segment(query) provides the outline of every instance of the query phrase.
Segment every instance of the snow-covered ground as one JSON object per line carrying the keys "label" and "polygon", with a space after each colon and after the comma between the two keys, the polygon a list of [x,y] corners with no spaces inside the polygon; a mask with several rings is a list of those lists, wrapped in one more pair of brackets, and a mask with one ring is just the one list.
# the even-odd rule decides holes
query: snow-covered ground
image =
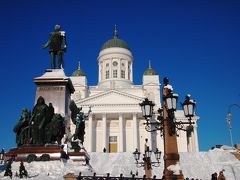
{"label": "snow-covered ground", "polygon": [[[111,176],[119,176],[121,173],[125,176],[129,177],[131,172],[134,173],[138,172],[138,177],[142,177],[144,173],[143,167],[137,168],[132,153],[90,153],[90,163],[91,167],[87,166],[82,166],[77,162],[72,162],[70,159],[66,162],[61,161],[41,162],[24,163],[26,169],[31,177],[30,179],[42,179],[40,180],[49,179],[53,179],[64,180],[63,176],[68,173],[74,173],[77,175],[80,171],[84,175],[92,175],[95,171],[97,175],[105,175],[109,172]],[[180,167],[183,171],[184,177],[196,178],[204,180],[209,180],[212,173],[217,172],[224,169],[224,173],[227,180],[240,180],[240,161],[238,160],[230,153],[221,149],[215,149],[207,152],[189,153],[180,153]],[[152,174],[157,176],[157,178],[161,178],[163,170],[163,160],[161,160],[160,167],[153,167],[153,172]],[[12,166],[13,175],[14,174],[19,171],[20,162],[14,162]],[[8,177],[4,177],[3,171],[0,175],[0,179],[11,179]],[[151,160],[155,159],[154,154]],[[15,176],[13,179],[17,179]]]}

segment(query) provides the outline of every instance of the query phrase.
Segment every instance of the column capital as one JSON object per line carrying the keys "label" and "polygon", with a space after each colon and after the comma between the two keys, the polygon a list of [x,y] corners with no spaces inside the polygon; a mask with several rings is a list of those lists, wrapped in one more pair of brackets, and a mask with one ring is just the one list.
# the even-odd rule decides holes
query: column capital
{"label": "column capital", "polygon": [[94,114],[92,113],[90,113],[88,118],[92,118]]}
{"label": "column capital", "polygon": [[137,117],[138,112],[137,114],[137,112],[133,112],[132,115]]}
{"label": "column capital", "polygon": [[106,118],[107,114],[108,113],[102,113],[102,118]]}
{"label": "column capital", "polygon": [[124,118],[124,113],[118,113],[118,116],[122,118]]}

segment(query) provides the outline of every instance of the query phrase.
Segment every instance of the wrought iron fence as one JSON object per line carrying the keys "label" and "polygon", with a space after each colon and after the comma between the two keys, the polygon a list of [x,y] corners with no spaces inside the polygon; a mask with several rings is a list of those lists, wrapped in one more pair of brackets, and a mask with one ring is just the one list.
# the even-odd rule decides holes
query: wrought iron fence
{"label": "wrought iron fence", "polygon": [[131,180],[135,179],[140,180],[160,180],[162,179],[157,179],[156,176],[153,176],[153,178],[147,178],[145,174],[143,177],[136,177],[135,174],[132,174],[132,176],[128,177],[123,176],[123,174],[119,174],[121,175],[117,177],[111,176],[110,177],[110,173],[106,173],[108,174],[106,176],[102,176],[96,175],[96,173],[93,174],[93,176],[82,176],[80,172],[79,175],[77,178],[77,180]]}

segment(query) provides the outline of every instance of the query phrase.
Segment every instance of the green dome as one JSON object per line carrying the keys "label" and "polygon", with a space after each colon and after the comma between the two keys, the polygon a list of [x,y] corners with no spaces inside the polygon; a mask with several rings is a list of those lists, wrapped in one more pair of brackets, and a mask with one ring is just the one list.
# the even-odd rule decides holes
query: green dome
{"label": "green dome", "polygon": [[157,75],[157,74],[151,67],[150,61],[149,63],[149,67],[148,68],[144,73],[144,75]]}
{"label": "green dome", "polygon": [[116,25],[115,24],[114,37],[114,38],[109,40],[104,43],[101,49],[102,50],[113,47],[117,47],[124,48],[130,50],[130,49],[127,43],[123,40],[118,38],[117,29]]}
{"label": "green dome", "polygon": [[80,66],[80,62],[79,61],[78,69],[72,73],[72,76],[86,76],[86,74],[81,70]]}
{"label": "green dome", "polygon": [[112,39],[111,39],[104,43],[101,49],[102,50],[113,47],[117,47],[124,48],[130,50],[130,49],[126,42],[120,39],[116,38]]}

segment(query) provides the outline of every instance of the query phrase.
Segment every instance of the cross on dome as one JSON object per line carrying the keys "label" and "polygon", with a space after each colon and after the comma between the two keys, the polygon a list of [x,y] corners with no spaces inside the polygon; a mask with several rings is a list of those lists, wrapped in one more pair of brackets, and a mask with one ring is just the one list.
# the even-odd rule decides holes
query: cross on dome
{"label": "cross on dome", "polygon": [[114,32],[114,38],[118,38],[118,34],[117,25],[115,23]]}
{"label": "cross on dome", "polygon": [[151,67],[151,60],[149,60],[149,69],[153,69]]}

